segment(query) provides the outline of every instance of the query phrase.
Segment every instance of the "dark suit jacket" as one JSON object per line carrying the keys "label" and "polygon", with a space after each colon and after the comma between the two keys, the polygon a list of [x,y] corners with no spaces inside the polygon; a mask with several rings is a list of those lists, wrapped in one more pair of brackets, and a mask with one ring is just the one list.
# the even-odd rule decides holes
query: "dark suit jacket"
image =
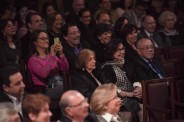
{"label": "dark suit jacket", "polygon": [[[126,120],[123,114],[122,113],[118,113],[118,118],[120,122],[126,122]],[[107,122],[101,115],[97,115],[98,121],[99,122]]]}
{"label": "dark suit jacket", "polygon": [[[171,46],[171,42],[170,42],[169,38],[165,37],[161,37],[163,36],[158,33],[154,33],[153,36],[154,40],[157,44],[159,47],[167,47]],[[149,38],[144,29],[141,29],[141,30],[138,35],[138,39],[147,38]]]}
{"label": "dark suit jacket", "polygon": [[[78,71],[74,73],[71,77],[71,89],[77,90],[87,98],[90,100],[91,96],[94,91],[98,86],[98,85],[94,78],[85,70],[84,71],[82,70],[76,70]],[[101,75],[100,79],[98,76],[98,82],[99,80],[102,84],[106,82],[107,82],[104,76],[104,74],[101,74]]]}
{"label": "dark suit jacket", "polygon": [[[136,75],[138,79],[138,81],[148,80],[152,79],[156,79],[160,77],[152,70],[152,69],[146,61],[140,57],[140,58],[134,61]],[[164,75],[165,78],[166,76],[166,74],[159,62],[155,59],[153,59],[154,62]]]}

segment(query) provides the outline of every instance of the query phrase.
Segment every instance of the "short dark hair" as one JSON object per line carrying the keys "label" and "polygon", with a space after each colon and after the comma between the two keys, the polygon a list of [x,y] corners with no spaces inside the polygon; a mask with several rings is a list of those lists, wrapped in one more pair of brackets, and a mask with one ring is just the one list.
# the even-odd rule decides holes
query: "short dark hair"
{"label": "short dark hair", "polygon": [[95,28],[95,35],[98,36],[99,36],[105,32],[111,32],[112,30],[111,26],[107,24],[101,23],[99,24],[97,24]]}
{"label": "short dark hair", "polygon": [[2,82],[2,86],[3,85],[9,86],[10,84],[10,76],[19,72],[20,72],[20,69],[16,66],[7,66],[0,69],[0,81]]}
{"label": "short dark hair", "polygon": [[32,11],[28,12],[28,14],[26,16],[26,27],[29,29],[28,23],[31,23],[31,20],[32,16],[37,15],[41,17],[38,13],[34,11]]}
{"label": "short dark hair", "polygon": [[121,33],[121,31],[125,25],[124,26],[124,21],[127,20],[128,22],[128,19],[124,17],[121,17],[117,19],[114,25],[114,31],[116,35],[116,36],[120,37]]}
{"label": "short dark hair", "polygon": [[129,34],[135,29],[137,32],[138,30],[138,29],[135,25],[131,24],[127,24],[122,28],[121,33],[121,39],[124,39],[124,41],[128,34]]}
{"label": "short dark hair", "polygon": [[66,23],[64,26],[63,24],[62,31],[63,36],[66,36],[68,33],[68,28],[74,26],[78,26],[76,24],[72,23]]}
{"label": "short dark hair", "polygon": [[116,52],[119,45],[120,44],[122,44],[122,40],[118,38],[113,38],[112,41],[110,41],[109,45],[108,45],[106,54],[105,55],[107,59],[108,60],[112,61],[114,57],[113,56],[115,52]]}

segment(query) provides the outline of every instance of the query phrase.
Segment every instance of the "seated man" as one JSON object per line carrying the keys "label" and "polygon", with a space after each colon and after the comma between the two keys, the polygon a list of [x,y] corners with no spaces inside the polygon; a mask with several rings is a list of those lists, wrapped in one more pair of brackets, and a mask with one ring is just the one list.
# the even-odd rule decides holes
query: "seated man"
{"label": "seated man", "polygon": [[20,115],[22,115],[22,109],[21,111],[22,106],[22,102],[24,91],[25,85],[24,85],[22,76],[18,68],[14,67],[6,67],[2,69],[1,68],[0,75],[0,81],[2,81],[2,86],[1,86],[3,90],[4,91],[0,93],[0,103],[3,102],[9,102],[13,103],[16,108],[19,112]]}
{"label": "seated man", "polygon": [[160,78],[164,78],[166,75],[160,64],[154,57],[154,48],[155,48],[151,40],[149,39],[144,38],[139,40],[138,40],[136,44],[138,55],[139,53],[140,58],[136,59],[134,63],[135,63],[135,67],[137,78],[138,76],[138,81],[153,79]]}
{"label": "seated man", "polygon": [[[82,94],[77,91],[73,90],[71,90],[66,92],[61,96],[60,103],[59,101],[61,111],[63,115],[62,120],[62,122],[86,122],[86,119],[84,119],[88,116],[89,119],[90,119],[88,110],[89,109],[89,105],[87,100]],[[97,121],[93,119],[93,121],[92,119],[87,121],[89,122],[91,122],[89,121],[94,122]]]}

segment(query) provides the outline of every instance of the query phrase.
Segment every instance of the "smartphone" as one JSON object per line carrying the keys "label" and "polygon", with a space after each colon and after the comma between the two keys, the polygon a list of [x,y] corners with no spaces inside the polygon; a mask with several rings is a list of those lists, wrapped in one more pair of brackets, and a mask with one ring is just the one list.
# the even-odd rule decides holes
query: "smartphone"
{"label": "smartphone", "polygon": [[61,45],[61,43],[59,39],[59,37],[55,37],[54,40],[54,44],[59,45]]}

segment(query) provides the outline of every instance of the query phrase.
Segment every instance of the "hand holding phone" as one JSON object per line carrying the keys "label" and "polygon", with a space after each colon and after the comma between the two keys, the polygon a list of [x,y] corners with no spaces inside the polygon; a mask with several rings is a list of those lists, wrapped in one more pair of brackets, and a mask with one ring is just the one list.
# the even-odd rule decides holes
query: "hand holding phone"
{"label": "hand holding phone", "polygon": [[54,40],[54,45],[61,45],[61,43],[59,39],[59,37],[55,37]]}

